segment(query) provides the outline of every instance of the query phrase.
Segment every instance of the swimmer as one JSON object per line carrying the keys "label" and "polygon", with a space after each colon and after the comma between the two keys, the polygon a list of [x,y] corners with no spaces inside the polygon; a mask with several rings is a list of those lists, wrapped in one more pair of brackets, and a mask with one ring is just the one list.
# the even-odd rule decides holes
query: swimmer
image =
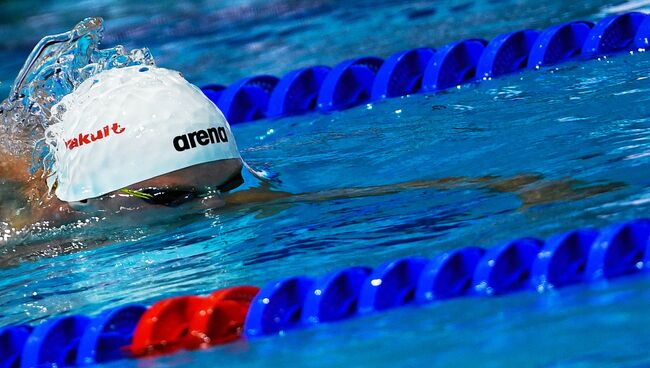
{"label": "swimmer", "polygon": [[[59,121],[46,129],[46,139],[54,163],[47,177],[49,200],[41,206],[32,206],[18,222],[43,221],[65,222],[74,219],[76,213],[113,213],[153,206],[174,207],[197,198],[203,206],[217,207],[223,204],[222,194],[242,184],[243,164],[228,123],[216,106],[197,88],[189,83],[177,72],[161,68],[135,66],[109,70],[87,80],[52,109],[54,115],[60,115]],[[15,159],[11,162],[4,160],[0,173],[5,182],[24,183],[23,190],[33,190],[42,192],[44,188],[26,177],[26,160]],[[25,204],[17,199],[12,202]]]}
{"label": "swimmer", "polygon": [[0,165],[0,221],[8,218],[12,228],[21,228],[37,222],[59,225],[97,214],[104,216],[181,207],[191,210],[273,203],[280,206],[298,202],[311,202],[391,194],[406,190],[433,188],[441,190],[463,188],[515,193],[522,199],[522,208],[557,201],[579,199],[620,188],[621,183],[590,186],[571,179],[545,182],[540,175],[524,174],[507,178],[488,176],[475,178],[463,177],[443,178],[360,188],[339,189],[312,193],[290,193],[274,190],[273,185],[247,166],[241,157],[229,125],[222,113],[199,89],[188,82],[177,72],[153,66],[134,65],[106,70],[88,78],[51,108],[51,117],[54,122],[44,132],[52,164],[44,171],[29,175],[30,160],[0,152],[4,159]]}

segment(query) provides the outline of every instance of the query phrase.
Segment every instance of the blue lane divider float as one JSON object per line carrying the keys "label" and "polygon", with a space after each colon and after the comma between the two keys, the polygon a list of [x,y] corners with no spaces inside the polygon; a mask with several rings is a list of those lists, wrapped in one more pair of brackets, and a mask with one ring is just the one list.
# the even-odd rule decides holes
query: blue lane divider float
{"label": "blue lane divider float", "polygon": [[77,362],[77,355],[80,339],[90,321],[88,317],[80,315],[72,315],[59,318],[51,319],[40,325],[36,326],[25,343],[22,354],[20,368],[26,368],[48,366],[66,367],[75,365]]}
{"label": "blue lane divider float", "polygon": [[540,33],[531,49],[528,60],[528,68],[534,69],[542,66],[551,65],[571,60],[579,56],[586,39],[593,27],[593,22],[576,21],[562,24],[550,27]]}
{"label": "blue lane divider float", "polygon": [[300,326],[303,305],[307,294],[310,290],[314,280],[307,277],[292,277],[285,279],[269,283],[266,287],[262,288],[256,298],[252,302],[245,323],[244,332],[246,336],[251,337],[274,334]]}
{"label": "blue lane divider float", "polygon": [[625,13],[625,14],[609,16],[599,21],[591,30],[583,46],[582,53],[585,57],[590,58],[615,52],[628,50],[635,47],[634,40],[641,24],[646,17],[646,14],[636,12]]}
{"label": "blue lane divider float", "polygon": [[[129,345],[135,328],[146,307],[139,305],[128,305],[104,311],[93,319],[79,315],[69,316],[50,320],[38,326],[25,338],[25,331],[23,326],[9,329],[11,354],[5,355],[4,350],[2,357],[10,357],[4,361],[6,367],[19,367],[53,366],[64,367],[100,363],[124,358],[129,355],[121,349]],[[20,354],[14,350],[22,348]]]}
{"label": "blue lane divider float", "polygon": [[394,308],[413,303],[415,302],[415,293],[419,278],[427,262],[425,258],[408,257],[384,263],[373,270],[371,274],[367,277],[362,287],[359,300],[358,307],[359,312],[364,314]]}
{"label": "blue lane divider float", "polygon": [[476,80],[476,67],[486,45],[487,41],[480,39],[470,39],[449,44],[439,48],[425,69],[423,81],[423,91],[429,92],[433,92],[450,88]]}
{"label": "blue lane divider float", "polygon": [[372,100],[377,100],[405,95],[419,92],[422,87],[422,82],[425,69],[435,52],[433,48],[417,48],[396,53],[387,58],[379,70],[373,83],[372,90]]}
{"label": "blue lane divider float", "polygon": [[524,238],[504,243],[488,250],[478,263],[474,275],[474,291],[480,295],[488,295],[501,294],[525,288],[530,284],[533,264],[536,258],[542,244],[541,240],[529,238]]}
{"label": "blue lane divider float", "polygon": [[527,67],[529,55],[532,48],[540,33],[533,30],[523,30],[516,32],[501,34],[490,41],[483,51],[477,65],[476,74],[477,78],[481,78],[486,79],[516,72]]}
{"label": "blue lane divider float", "polygon": [[356,314],[359,298],[363,284],[372,270],[366,267],[352,267],[333,272],[317,280],[312,286],[306,296],[302,313],[302,322],[305,324],[311,324],[335,321],[351,317]]}
{"label": "blue lane divider float", "polygon": [[318,110],[324,112],[347,109],[368,102],[422,92],[431,93],[483,79],[488,79],[528,69],[534,69],[572,60],[589,59],[618,52],[650,47],[650,17],[637,11],[604,18],[596,24],[584,21],[576,21],[552,26],[542,31],[525,30],[499,35],[489,42],[478,39],[473,39],[450,43],[437,49],[425,47],[397,52],[384,60],[374,57],[364,57],[347,60],[330,69],[323,66],[313,66],[289,72],[280,80],[271,76],[259,76],[240,80],[227,87],[216,84],[204,86],[201,90],[220,107],[231,124],[267,118],[280,118]]}
{"label": "blue lane divider float", "polygon": [[591,247],[599,233],[590,229],[580,229],[550,237],[546,242],[543,249],[538,254],[538,258],[534,264],[532,272],[532,283],[542,290],[548,288],[565,286],[583,281],[587,272],[586,265]]}
{"label": "blue lane divider float", "polygon": [[648,240],[650,236],[650,221],[643,219],[611,226],[605,229],[595,241],[591,249],[587,265],[587,274],[593,279],[608,278],[612,278],[636,272],[642,269],[649,259],[650,255]]}
{"label": "blue lane divider float", "polygon": [[473,284],[473,275],[478,263],[483,257],[485,253],[485,249],[478,247],[466,247],[442,254],[436,257],[425,266],[419,279],[416,291],[416,301],[421,304],[436,300],[440,300],[463,296],[471,292]]}
{"label": "blue lane divider float", "polygon": [[20,366],[22,353],[24,346],[28,338],[32,331],[32,326],[20,325],[18,326],[10,326],[0,330],[0,368],[12,368]]}
{"label": "blue lane divider float", "polygon": [[141,317],[147,309],[144,305],[133,304],[111,309],[104,311],[96,317],[92,319],[84,331],[80,338],[76,362],[79,365],[93,364],[106,362],[119,359],[129,355],[121,348],[130,345],[135,328]]}
{"label": "blue lane divider float", "polygon": [[339,110],[355,106],[370,100],[373,82],[378,71],[383,63],[382,59],[375,57],[363,57],[344,61],[334,67],[326,77],[319,92],[317,102],[318,108],[322,111],[328,111]]}
{"label": "blue lane divider float", "polygon": [[260,119],[266,117],[269,99],[272,92],[279,81],[277,77],[266,75],[261,75],[253,77],[241,79],[223,90],[218,97],[217,105],[221,110],[228,121],[232,124]]}
{"label": "blue lane divider float", "polygon": [[279,81],[271,95],[267,115],[270,117],[279,117],[289,115],[296,115],[310,111],[315,109],[319,92],[325,78],[329,73],[331,69],[326,66],[315,66],[311,67],[295,70],[288,73]]}

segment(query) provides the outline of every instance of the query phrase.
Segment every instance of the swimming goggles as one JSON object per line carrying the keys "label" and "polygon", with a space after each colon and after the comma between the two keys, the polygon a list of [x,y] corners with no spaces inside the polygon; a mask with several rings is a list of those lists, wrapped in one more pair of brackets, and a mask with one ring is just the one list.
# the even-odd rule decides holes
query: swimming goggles
{"label": "swimming goggles", "polygon": [[192,200],[204,194],[204,193],[192,188],[185,189],[181,188],[161,188],[152,187],[148,188],[144,188],[136,190],[130,189],[121,189],[119,192],[130,195],[152,205],[160,205],[170,207],[175,207]]}
{"label": "swimming goggles", "polygon": [[[170,207],[175,207],[198,198],[206,196],[212,193],[206,190],[189,187],[167,187],[159,188],[154,186],[135,190],[126,188],[119,190],[120,193],[127,194],[133,197],[140,199],[148,204],[165,206]],[[243,177],[239,174],[229,179],[228,181],[216,188],[218,193],[226,192],[236,188],[243,183]]]}

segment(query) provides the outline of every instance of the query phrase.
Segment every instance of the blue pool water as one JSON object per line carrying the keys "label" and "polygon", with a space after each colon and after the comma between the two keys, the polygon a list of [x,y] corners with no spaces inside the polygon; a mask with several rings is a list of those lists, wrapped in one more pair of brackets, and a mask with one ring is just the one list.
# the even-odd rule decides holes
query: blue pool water
{"label": "blue pool water", "polygon": [[[138,224],[94,220],[58,229],[36,228],[27,238],[3,244],[0,273],[0,324],[35,323],[56,315],[94,312],[129,302],[151,303],[168,296],[207,293],[222,287],[241,284],[262,285],[273,279],[296,274],[320,275],[332,269],[353,265],[370,265],[408,255],[431,256],[466,245],[489,245],[520,236],[545,236],[581,226],[600,226],[647,215],[650,205],[650,53],[644,52],[575,63],[466,86],[445,93],[407,96],[326,115],[319,114],[233,126],[243,158],[253,165],[279,174],[278,190],[312,194],[306,199],[240,206],[194,214],[149,215]],[[575,3],[522,1],[377,2],[291,1],[185,5],[169,1],[146,6],[124,1],[104,2],[61,1],[38,6],[23,2],[1,4],[0,91],[4,95],[33,44],[43,35],[67,30],[84,16],[99,15],[106,18],[106,44],[123,43],[129,47],[150,46],[158,65],[180,70],[194,83],[230,83],[239,78],[260,73],[281,74],[297,67],[336,62],[354,56],[372,54],[384,57],[407,47],[434,46],[469,37],[490,38],[502,32],[526,28],[542,29],[565,20],[595,20],[613,12],[650,7],[647,2],[584,1]],[[646,276],[567,288],[541,295],[531,292],[486,299],[469,298],[390,312],[271,337],[146,361],[151,366],[353,366],[504,366],[650,366],[647,306],[650,302],[650,279]],[[381,193],[373,187],[458,176],[461,184],[410,188]],[[476,184],[472,178],[491,176],[501,181],[524,175],[535,180],[526,185],[503,185],[498,188]],[[135,361],[119,361],[114,366],[143,364]]]}

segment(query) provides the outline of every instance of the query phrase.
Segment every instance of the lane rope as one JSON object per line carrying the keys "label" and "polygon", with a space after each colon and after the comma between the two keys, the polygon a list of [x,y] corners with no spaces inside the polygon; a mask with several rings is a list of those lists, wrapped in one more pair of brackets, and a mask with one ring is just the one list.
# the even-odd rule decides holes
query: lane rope
{"label": "lane rope", "polygon": [[423,47],[398,52],[385,59],[371,56],[349,59],[331,67],[319,65],[290,71],[281,78],[268,75],[255,76],[242,79],[228,86],[217,84],[205,85],[202,90],[222,111],[230,124],[235,124],[267,118],[279,118],[298,115],[314,111],[325,112],[340,110],[385,99],[418,93],[432,93],[462,85],[570,61],[587,60],[627,51],[644,50],[650,46],[650,17],[639,11],[605,17],[595,24],[587,21],[574,21],[549,27],[543,31],[523,30],[499,35],[490,41],[479,39],[471,39],[454,42],[437,48]]}

